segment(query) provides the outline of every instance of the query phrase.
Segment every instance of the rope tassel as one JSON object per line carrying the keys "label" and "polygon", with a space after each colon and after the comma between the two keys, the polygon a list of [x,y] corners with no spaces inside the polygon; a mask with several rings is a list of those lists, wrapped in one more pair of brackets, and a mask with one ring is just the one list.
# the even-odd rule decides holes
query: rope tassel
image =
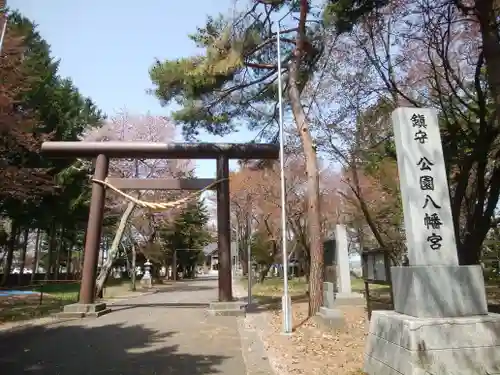
{"label": "rope tassel", "polygon": [[189,194],[189,195],[176,201],[159,203],[161,202],[149,202],[141,200],[130,195],[117,188],[111,184],[106,180],[102,181],[102,180],[94,179],[90,180],[95,183],[98,183],[112,190],[126,199],[134,203],[139,206],[144,208],[148,208],[154,210],[167,210],[172,209],[187,203],[200,195],[205,191],[209,190],[217,184],[227,179],[225,178],[216,181],[212,183],[200,190]]}

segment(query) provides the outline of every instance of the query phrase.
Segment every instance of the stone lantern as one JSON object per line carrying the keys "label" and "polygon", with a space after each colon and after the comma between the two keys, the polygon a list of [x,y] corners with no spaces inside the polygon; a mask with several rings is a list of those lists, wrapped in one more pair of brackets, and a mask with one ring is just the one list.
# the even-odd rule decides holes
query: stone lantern
{"label": "stone lantern", "polygon": [[141,280],[141,283],[143,287],[147,288],[151,288],[152,287],[152,283],[151,268],[152,264],[148,259],[144,264],[144,270],[145,268],[144,274]]}

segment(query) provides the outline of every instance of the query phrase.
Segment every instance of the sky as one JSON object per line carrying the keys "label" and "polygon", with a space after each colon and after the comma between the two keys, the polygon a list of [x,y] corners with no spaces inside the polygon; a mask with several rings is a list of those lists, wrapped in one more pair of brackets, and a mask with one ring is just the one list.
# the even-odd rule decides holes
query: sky
{"label": "sky", "polygon": [[[195,32],[197,26],[203,26],[207,15],[216,15],[220,12],[231,15],[234,0],[186,0],[182,1],[148,0],[144,3],[137,3],[132,1],[104,0],[8,0],[9,8],[18,10],[25,16],[35,22],[41,35],[51,46],[52,56],[60,61],[60,75],[71,78],[82,94],[91,98],[101,110],[109,116],[123,108],[134,114],[143,114],[149,111],[155,115],[169,115],[169,108],[162,108],[156,98],[145,91],[153,86],[149,78],[148,69],[156,58],[163,60],[189,56],[199,52],[188,38],[188,34]],[[245,142],[253,139],[256,134],[245,130],[223,138],[205,135],[200,140],[207,142]],[[215,178],[215,160],[198,160],[196,171],[197,176],[204,178]],[[230,168],[235,168],[237,161],[233,161]],[[182,141],[180,134],[176,140]]]}
{"label": "sky", "polygon": [[[171,110],[161,107],[158,100],[145,91],[152,87],[148,71],[155,59],[163,60],[189,56],[200,52],[188,38],[188,34],[195,32],[197,26],[203,26],[208,15],[216,15],[220,12],[230,15],[236,0],[148,0],[143,3],[113,0],[7,0],[9,8],[18,10],[36,24],[41,35],[50,45],[53,58],[60,60],[59,72],[61,76],[71,78],[82,94],[91,98],[97,106],[109,116],[123,108],[134,114],[143,114],[149,112],[154,115],[168,116]],[[223,138],[206,135],[199,139],[206,142],[245,142],[253,140],[256,134],[243,129],[238,132]],[[196,165],[196,176],[203,178],[215,178],[215,160],[197,160]],[[231,170],[236,168],[236,161],[230,163]],[[176,140],[183,141],[179,135]]]}

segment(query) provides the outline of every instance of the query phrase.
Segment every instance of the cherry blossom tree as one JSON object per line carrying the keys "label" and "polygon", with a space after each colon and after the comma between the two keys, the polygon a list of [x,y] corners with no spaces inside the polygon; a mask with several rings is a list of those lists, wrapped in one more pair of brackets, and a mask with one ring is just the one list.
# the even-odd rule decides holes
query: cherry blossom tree
{"label": "cherry blossom tree", "polygon": [[[281,222],[281,198],[279,165],[274,163],[264,168],[257,168],[249,163],[242,163],[240,170],[232,173],[230,182],[231,202],[231,211],[233,218],[233,222],[238,223],[240,243],[240,257],[244,269],[247,262],[246,240],[253,237],[248,233],[258,233],[260,242],[265,238],[269,245],[267,249],[266,263],[261,271],[261,280],[266,275],[272,263],[281,260],[281,243],[282,239]],[[286,207],[289,236],[288,242],[292,245],[288,250],[290,256],[293,251],[296,258],[301,259],[307,274],[309,269],[310,253],[310,242],[308,237],[307,206],[306,192],[307,188],[307,175],[303,158],[294,154],[288,154],[285,164],[286,178]],[[339,186],[339,178],[325,167],[320,169],[320,201],[324,208],[321,217],[321,226],[323,237],[331,234],[335,225],[338,221],[338,207],[339,199],[336,191]],[[251,215],[250,228],[247,223],[247,215]]]}
{"label": "cherry blossom tree", "polygon": [[[133,242],[141,244],[145,249],[154,240],[157,226],[162,222],[172,219],[175,212],[171,211],[152,214],[149,210],[136,207],[135,203],[126,200],[121,196],[111,193],[107,195],[106,206],[106,215],[115,215],[122,212],[112,244],[108,252],[106,261],[103,265],[97,279],[95,292],[100,293],[108,276],[119,249],[124,233],[129,232],[133,237]],[[150,114],[142,115],[133,115],[124,110],[111,117],[100,127],[92,130],[84,136],[83,141],[103,142],[112,141],[138,141],[168,143],[173,141],[175,136],[175,126],[165,117],[154,116]],[[109,177],[130,178],[164,178],[185,176],[192,173],[193,165],[187,160],[149,159],[119,159],[110,161],[109,172]],[[164,191],[159,192],[143,191],[138,190],[131,193],[135,198],[153,201],[166,201],[178,198],[181,193]],[[129,231],[125,231],[130,221],[131,226]]]}

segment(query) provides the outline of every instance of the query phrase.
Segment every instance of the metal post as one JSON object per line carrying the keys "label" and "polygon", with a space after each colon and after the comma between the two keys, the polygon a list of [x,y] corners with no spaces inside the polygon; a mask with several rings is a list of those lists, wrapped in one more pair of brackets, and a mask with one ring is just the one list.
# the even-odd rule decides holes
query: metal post
{"label": "metal post", "polygon": [[[105,187],[101,184],[94,182],[92,187],[92,191],[88,222],[86,236],[84,261],[81,285],[79,302],[83,304],[90,304],[94,303],[96,274],[98,258],[100,248],[103,217],[105,200]],[[94,178],[98,180],[104,181],[108,174],[109,160],[107,156],[101,154],[96,158]]]}
{"label": "metal post", "polygon": [[235,260],[234,271],[235,277],[238,273],[238,269],[240,262],[240,253],[239,255],[240,249],[239,229],[238,221],[236,217],[236,228],[234,229],[235,233],[235,243],[236,251]]}
{"label": "metal post", "polygon": [[284,164],[284,140],[283,117],[282,83],[281,70],[281,64],[280,25],[278,21],[276,34],[277,42],[277,51],[278,81],[278,93],[279,115],[279,126],[280,148],[280,164],[281,186],[281,215],[282,237],[282,248],[283,270],[283,292],[282,301],[283,323],[283,330],[285,334],[292,334],[291,302],[288,290],[288,267],[287,244],[286,210],[286,198]]}
{"label": "metal post", "polygon": [[250,305],[252,302],[252,270],[251,249],[251,215],[249,211],[247,214],[247,259],[248,275],[247,273],[248,279],[248,300],[247,304]]}

